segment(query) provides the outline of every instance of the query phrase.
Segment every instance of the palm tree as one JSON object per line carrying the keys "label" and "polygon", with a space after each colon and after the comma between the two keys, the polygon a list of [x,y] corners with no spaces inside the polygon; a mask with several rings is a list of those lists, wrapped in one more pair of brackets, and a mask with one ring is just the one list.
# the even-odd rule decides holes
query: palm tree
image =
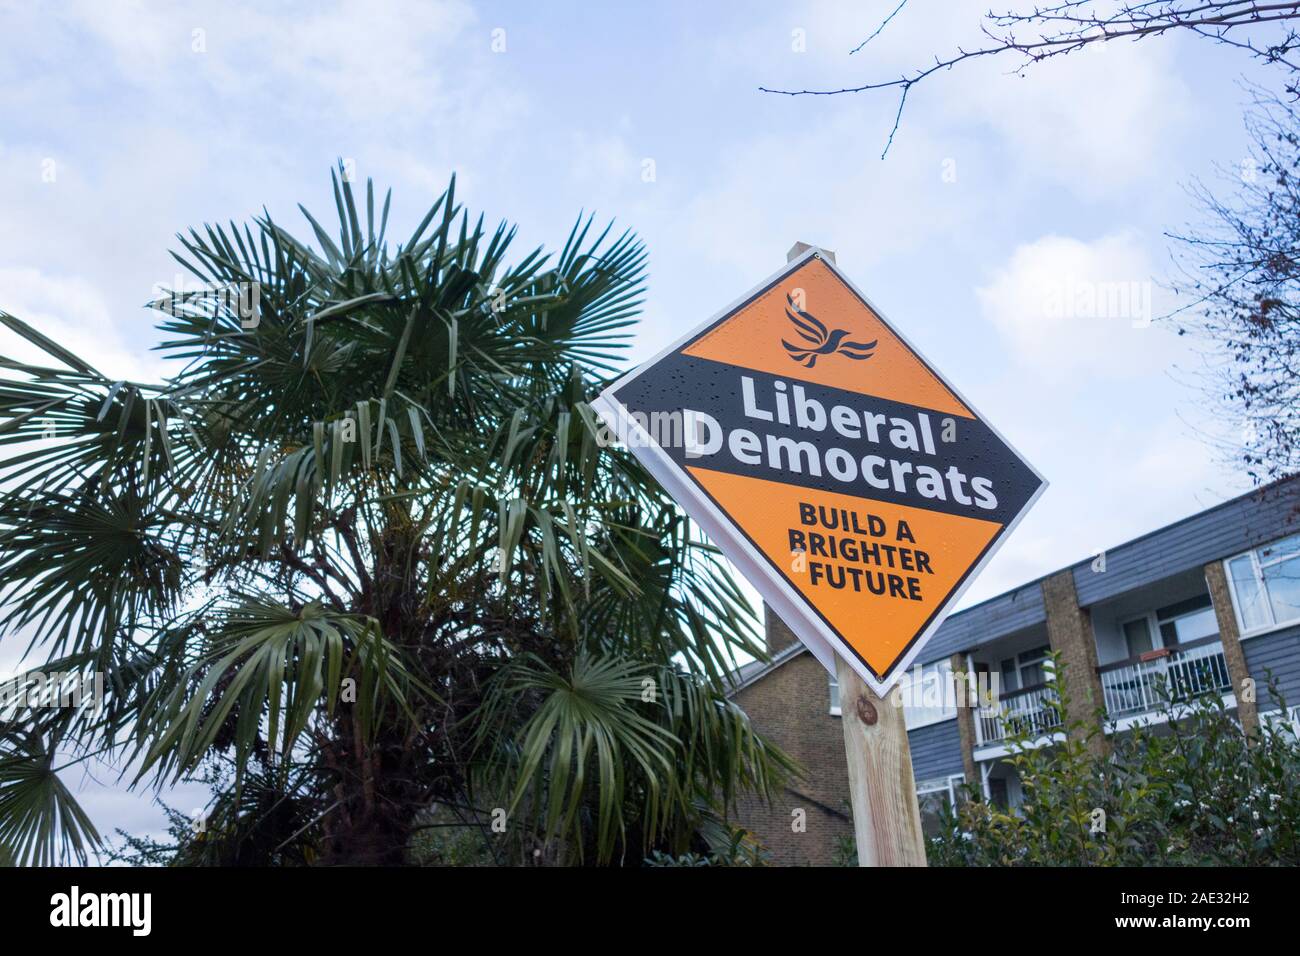
{"label": "palm tree", "polygon": [[378,210],[370,182],[362,206],[343,172],[333,176],[337,237],[302,208],[315,242],[297,239],[270,218],[188,231],[173,255],[200,283],[151,303],[177,373],[160,385],[114,380],[18,318],[0,312],[0,322],[49,357],[38,365],[0,357],[0,625],[8,639],[29,639],[45,674],[103,675],[104,700],[59,707],[12,707],[0,716],[0,846],[21,864],[86,859],[103,841],[60,775],[90,758],[111,763],[136,788],[204,778],[216,786],[210,819],[176,855],[180,862],[407,863],[413,835],[436,819],[472,828],[496,862],[638,862],[650,847],[679,852],[714,833],[740,790],[767,794],[792,764],[757,735],[724,693],[738,651],[761,656],[749,608],[714,550],[628,453],[604,444],[587,402],[616,366],[643,297],[645,252],[638,240],[580,218],[557,257],[535,250],[507,266],[514,230],[503,223],[490,234],[455,202],[455,178],[408,239],[394,248],[387,236],[391,192]]}

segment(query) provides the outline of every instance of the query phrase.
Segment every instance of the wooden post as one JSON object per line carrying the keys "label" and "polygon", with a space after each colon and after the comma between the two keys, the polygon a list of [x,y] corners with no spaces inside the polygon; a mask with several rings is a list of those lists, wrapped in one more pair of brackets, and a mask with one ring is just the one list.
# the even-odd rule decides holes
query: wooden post
{"label": "wooden post", "polygon": [[[875,695],[849,664],[837,656],[837,676],[859,866],[927,866],[908,738],[898,686],[885,701]],[[808,243],[796,242],[786,256],[790,262],[812,247]],[[834,263],[835,253],[821,248],[820,253]]]}
{"label": "wooden post", "polygon": [[895,686],[887,699],[878,698],[845,660],[837,657],[837,676],[859,866],[926,866],[926,857],[900,688]]}

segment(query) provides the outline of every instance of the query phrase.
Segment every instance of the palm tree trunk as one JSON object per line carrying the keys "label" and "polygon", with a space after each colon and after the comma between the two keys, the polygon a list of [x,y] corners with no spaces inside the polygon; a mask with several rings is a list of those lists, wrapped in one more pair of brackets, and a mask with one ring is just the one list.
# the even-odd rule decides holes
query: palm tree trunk
{"label": "palm tree trunk", "polygon": [[416,805],[396,782],[408,776],[402,772],[400,747],[387,746],[383,740],[369,746],[361,740],[354,721],[346,717],[335,725],[341,733],[326,751],[326,764],[338,779],[333,789],[336,803],[323,820],[322,866],[400,866],[407,862],[406,852],[417,810]]}

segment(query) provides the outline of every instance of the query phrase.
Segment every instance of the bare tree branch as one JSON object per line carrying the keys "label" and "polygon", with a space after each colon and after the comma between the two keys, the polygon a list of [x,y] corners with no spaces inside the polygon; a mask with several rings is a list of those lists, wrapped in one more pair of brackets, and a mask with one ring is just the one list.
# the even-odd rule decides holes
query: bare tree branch
{"label": "bare tree branch", "polygon": [[[986,13],[980,28],[988,43],[976,49],[957,48],[955,53],[899,77],[833,89],[783,89],[760,87],[761,92],[792,96],[829,96],[889,89],[899,90],[899,106],[882,157],[886,155],[897,131],[910,90],[929,76],[972,60],[1015,54],[1021,59],[1010,73],[1021,74],[1030,66],[1098,44],[1124,39],[1135,41],[1176,31],[1184,31],[1241,50],[1264,62],[1300,72],[1300,63],[1291,57],[1300,45],[1300,33],[1289,27],[1278,33],[1274,25],[1300,20],[1300,2],[1259,3],[1228,0],[1145,0],[1115,4],[1089,0],[1072,0],[1048,6],[1036,6],[1029,12]],[[864,41],[849,52],[856,53],[877,37],[908,3],[903,0]],[[1276,33],[1267,43],[1258,35],[1272,29]],[[1293,81],[1286,90],[1293,95],[1300,95]],[[1017,30],[1033,33],[1027,40],[1017,36]]]}
{"label": "bare tree branch", "polygon": [[1208,224],[1169,236],[1179,244],[1183,279],[1173,285],[1188,303],[1170,317],[1180,335],[1190,333],[1205,346],[1203,381],[1208,402],[1219,412],[1217,419],[1235,424],[1235,434],[1219,435],[1221,450],[1260,483],[1300,472],[1300,177],[1300,112],[1272,95],[1258,91],[1246,124],[1252,140],[1251,156],[1225,179],[1225,199],[1199,185],[1193,191],[1207,216]]}

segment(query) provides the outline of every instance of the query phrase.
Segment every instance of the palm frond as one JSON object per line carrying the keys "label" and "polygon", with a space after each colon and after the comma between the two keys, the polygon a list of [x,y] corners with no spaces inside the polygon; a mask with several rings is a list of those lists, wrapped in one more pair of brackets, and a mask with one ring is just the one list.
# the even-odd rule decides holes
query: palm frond
{"label": "palm frond", "polygon": [[483,711],[480,740],[487,745],[509,725],[509,714],[524,696],[540,696],[537,708],[518,728],[512,753],[514,787],[509,796],[508,816],[524,808],[548,839],[571,839],[581,853],[583,834],[579,812],[593,791],[597,808],[597,852],[607,859],[624,833],[625,816],[624,793],[628,772],[637,769],[650,786],[650,798],[646,810],[651,830],[659,828],[661,783],[673,775],[675,736],[637,711],[648,669],[636,663],[580,654],[566,675],[534,657],[512,661],[498,675]]}
{"label": "palm frond", "polygon": [[19,865],[48,866],[69,858],[85,865],[91,852],[101,845],[101,839],[92,822],[58,775],[54,765],[55,749],[39,739],[23,735],[1,734],[0,739],[0,851]]}
{"label": "palm frond", "polygon": [[400,654],[382,637],[375,623],[327,611],[317,601],[295,610],[258,596],[250,596],[224,609],[209,638],[206,651],[181,681],[160,687],[158,695],[143,708],[138,738],[147,746],[140,772],[141,777],[155,767],[175,777],[194,770],[224,729],[231,729],[237,765],[247,761],[263,735],[280,760],[288,759],[314,715],[335,713],[346,679],[355,683],[355,702],[348,702],[363,737],[369,737],[380,714],[411,716],[411,697],[419,691],[436,699],[436,694],[412,678]]}

